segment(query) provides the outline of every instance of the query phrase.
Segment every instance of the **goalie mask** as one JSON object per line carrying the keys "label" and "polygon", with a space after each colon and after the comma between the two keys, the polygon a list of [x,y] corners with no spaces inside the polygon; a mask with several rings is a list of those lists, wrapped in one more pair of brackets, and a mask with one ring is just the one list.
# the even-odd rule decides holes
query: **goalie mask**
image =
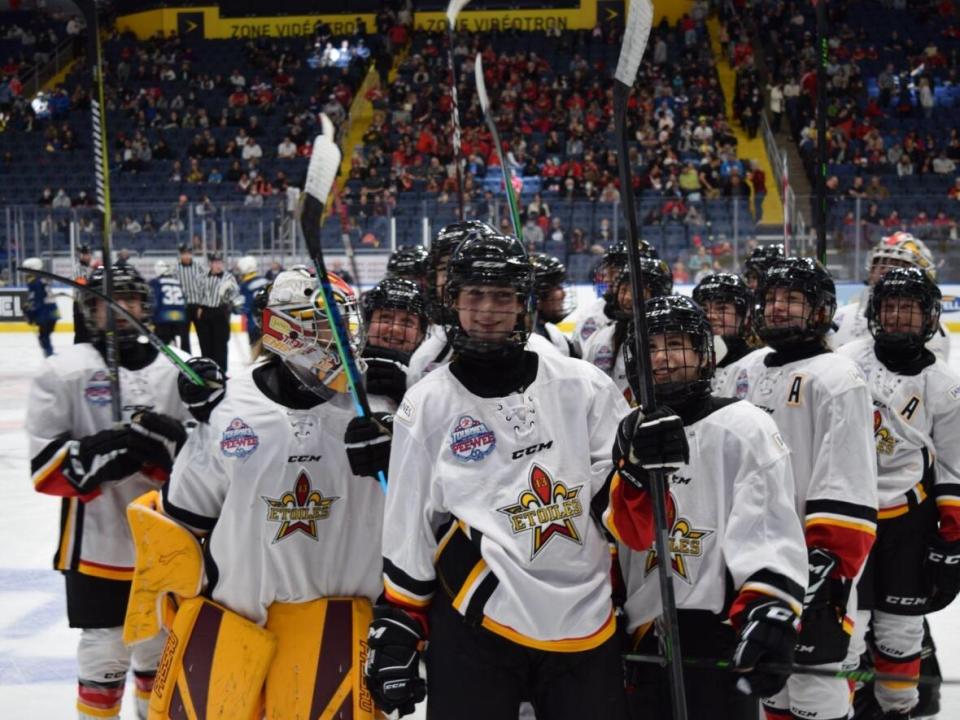
{"label": "goalie mask", "polygon": [[[706,399],[711,394],[711,383],[715,370],[715,359],[712,332],[703,310],[693,301],[679,294],[651,298],[645,303],[644,310],[650,344],[650,366],[653,377],[656,403],[677,409],[690,402]],[[635,397],[640,399],[640,380],[635,352],[636,344],[636,325],[630,321],[623,345],[625,367],[628,381]]]}
{"label": "goalie mask", "polygon": [[[350,392],[348,381],[325,310],[323,295],[318,288],[317,280],[305,269],[298,268],[281,272],[275,279],[270,289],[263,315],[262,342],[264,349],[278,356],[287,368],[305,387],[325,400],[337,394]],[[351,287],[333,273],[327,275],[346,330],[351,351],[356,359],[362,346],[363,334],[358,304]],[[357,359],[358,369],[363,372],[362,362]]]}
{"label": "goalie mask", "polygon": [[872,286],[891,269],[901,267],[916,267],[926,274],[932,282],[936,282],[936,268],[932,254],[924,242],[907,232],[900,231],[885,237],[874,247],[869,256],[866,268],[868,275],[867,284]]}
{"label": "goalie mask", "polygon": [[715,334],[726,339],[734,338],[745,339],[749,333],[753,312],[753,294],[747,287],[743,279],[733,273],[714,273],[703,278],[693,291],[692,297],[703,309]]}
{"label": "goalie mask", "polygon": [[918,352],[926,342],[930,340],[939,329],[942,298],[941,291],[925,272],[916,267],[890,269],[874,286],[866,313],[870,332],[880,346]]}
{"label": "goalie mask", "polygon": [[[132,314],[140,320],[146,322],[152,315],[151,291],[149,285],[131,264],[116,264],[111,269],[112,298],[118,301]],[[81,293],[81,311],[89,336],[95,344],[106,334],[106,302],[90,293]],[[120,347],[136,342],[140,334],[139,330],[134,327],[119,313],[115,313],[116,338]],[[87,281],[90,288],[105,293],[105,272],[102,266],[95,269]]]}
{"label": "goalie mask", "polygon": [[758,290],[755,320],[757,331],[761,339],[776,350],[785,350],[823,337],[833,326],[832,319],[836,309],[836,293],[834,283],[828,272],[820,262],[812,258],[790,257],[776,262],[768,269]]}
{"label": "goalie mask", "polygon": [[565,265],[557,258],[544,253],[533,253],[529,258],[534,271],[534,277],[538,316],[543,322],[558,323],[570,314],[576,307],[576,290],[567,281],[567,273]]}
{"label": "goalie mask", "polygon": [[457,353],[483,358],[512,357],[524,347],[531,332],[534,312],[533,294],[534,280],[533,270],[522,244],[515,237],[504,235],[474,235],[461,243],[451,255],[445,291],[445,302],[451,316],[445,326],[448,338]]}

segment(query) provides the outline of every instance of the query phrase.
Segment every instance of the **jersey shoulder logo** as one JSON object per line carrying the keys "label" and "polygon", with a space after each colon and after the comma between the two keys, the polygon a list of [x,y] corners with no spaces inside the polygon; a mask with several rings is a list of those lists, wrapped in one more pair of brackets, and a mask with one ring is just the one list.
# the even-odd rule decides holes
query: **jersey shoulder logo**
{"label": "jersey shoulder logo", "polygon": [[609,373],[612,369],[614,365],[614,357],[612,349],[607,345],[603,345],[598,348],[593,361],[594,365],[605,372]]}
{"label": "jersey shoulder logo", "polygon": [[598,324],[595,318],[589,316],[583,323],[580,329],[580,336],[581,340],[586,340],[594,334],[598,328]]}
{"label": "jersey shoulder logo", "polygon": [[895,447],[899,441],[893,434],[888,427],[883,424],[883,417],[880,409],[874,409],[873,426],[877,452],[878,454],[890,456],[894,453]]}
{"label": "jersey shoulder logo", "polygon": [[538,464],[533,463],[528,480],[529,489],[523,488],[518,497],[518,502],[498,509],[510,518],[511,531],[514,535],[533,531],[530,561],[534,560],[552,538],[558,536],[578,545],[583,543],[573,519],[583,515],[583,507],[579,496],[583,485],[569,488],[561,481],[554,481],[546,470]]}
{"label": "jersey shoulder logo", "polygon": [[220,444],[221,453],[225,456],[243,459],[255,452],[259,445],[259,438],[255,431],[240,418],[236,416],[223,432]]}
{"label": "jersey shoulder logo", "polygon": [[460,416],[451,434],[450,448],[456,458],[464,462],[475,461],[480,461],[486,458],[496,447],[496,435],[483,422],[468,415]]}
{"label": "jersey shoulder logo", "polygon": [[112,397],[111,383],[107,370],[97,370],[88,379],[84,389],[84,397],[87,402],[96,406],[103,406],[111,403]]}
{"label": "jersey shoulder logo", "polygon": [[949,396],[955,401],[960,400],[960,384],[959,384],[952,387],[948,392]]}
{"label": "jersey shoulder logo", "polygon": [[318,540],[317,521],[329,518],[331,505],[340,497],[325,497],[317,490],[312,489],[309,475],[305,469],[301,469],[295,482],[293,491],[285,493],[278,499],[261,496],[267,505],[267,522],[279,522],[280,526],[272,542],[275,544],[297,532],[301,532],[314,540]]}
{"label": "jersey shoulder logo", "polygon": [[[673,491],[667,493],[666,501],[667,507],[667,524],[670,529],[669,536],[669,552],[671,556],[671,564],[674,574],[686,583],[690,585],[694,584],[692,571],[688,559],[701,557],[703,553],[703,541],[714,532],[709,529],[695,528],[691,520],[680,515],[679,506]],[[645,563],[645,576],[656,570],[658,560],[655,548],[651,548],[648,552]]]}
{"label": "jersey shoulder logo", "polygon": [[741,400],[746,398],[749,390],[749,374],[746,368],[741,368],[738,373],[735,382],[735,396]]}

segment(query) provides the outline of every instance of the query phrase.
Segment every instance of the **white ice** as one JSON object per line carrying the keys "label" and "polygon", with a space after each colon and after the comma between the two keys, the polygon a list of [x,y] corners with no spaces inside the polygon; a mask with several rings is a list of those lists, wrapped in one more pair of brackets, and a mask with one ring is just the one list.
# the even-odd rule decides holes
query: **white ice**
{"label": "white ice", "polygon": [[[27,333],[0,333],[0,486],[3,502],[0,506],[0,704],[0,719],[58,720],[75,717],[76,679],[75,652],[79,631],[67,628],[61,575],[50,569],[58,531],[59,500],[35,493],[31,487],[24,421],[29,381],[43,358],[34,336]],[[930,618],[944,678],[960,682],[960,602]],[[946,685],[942,687],[941,720],[960,719],[960,685]],[[248,360],[243,336],[234,336],[231,342],[231,364]],[[122,718],[134,718],[131,681],[128,685]],[[952,354],[954,366],[960,369],[960,334],[953,335]],[[72,334],[54,334],[54,347],[64,347],[72,342]]]}

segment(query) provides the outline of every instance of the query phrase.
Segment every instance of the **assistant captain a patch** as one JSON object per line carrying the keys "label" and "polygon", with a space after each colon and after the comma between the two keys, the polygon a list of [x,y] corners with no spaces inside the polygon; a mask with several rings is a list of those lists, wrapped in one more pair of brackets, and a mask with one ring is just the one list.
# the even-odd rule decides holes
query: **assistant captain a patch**
{"label": "assistant captain a patch", "polygon": [[464,462],[475,461],[480,461],[487,457],[496,447],[496,435],[483,422],[470,416],[466,415],[459,418],[450,435],[450,448],[456,458]]}
{"label": "assistant captain a patch", "polygon": [[259,438],[255,431],[239,417],[232,420],[223,432],[220,444],[221,451],[224,456],[244,459],[253,453],[259,447]]}

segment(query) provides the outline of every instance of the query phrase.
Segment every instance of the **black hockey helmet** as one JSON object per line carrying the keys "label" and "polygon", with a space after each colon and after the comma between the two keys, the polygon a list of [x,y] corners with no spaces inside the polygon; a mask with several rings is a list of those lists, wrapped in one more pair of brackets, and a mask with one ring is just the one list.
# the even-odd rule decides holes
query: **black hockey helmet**
{"label": "black hockey helmet", "polygon": [[416,283],[425,290],[429,269],[428,252],[422,245],[400,246],[390,257],[387,264],[387,277],[396,278],[402,278]]}
{"label": "black hockey helmet", "polygon": [[[928,273],[918,267],[903,267],[890,270],[874,285],[866,312],[870,332],[879,345],[918,350],[938,332],[942,305],[942,294],[939,288],[931,279]],[[922,318],[919,332],[907,329],[890,331],[884,327],[882,309],[885,300],[902,298],[917,301]],[[899,318],[902,309],[898,311],[897,320],[906,320],[911,326],[913,318]]]}
{"label": "black hockey helmet", "polygon": [[[711,328],[702,308],[691,299],[680,295],[667,295],[648,299],[643,307],[651,346],[650,366],[653,373],[655,398],[657,404],[669,405],[675,409],[691,401],[704,399],[711,394],[711,383],[715,370],[715,355]],[[690,337],[697,358],[684,357],[684,364],[680,366],[671,365],[668,353],[653,353],[653,340],[654,336],[681,333]],[[623,348],[625,367],[628,381],[635,397],[640,398],[640,380],[635,352],[635,324],[631,321],[628,326]]]}
{"label": "black hockey helmet", "polygon": [[[139,296],[142,308],[141,319],[146,323],[152,315],[152,295],[149,285],[134,266],[126,263],[112,265],[111,271],[112,297],[115,299],[121,296]],[[81,302],[81,312],[91,338],[97,339],[105,332],[105,328],[98,327],[96,316],[97,303],[103,301],[90,293],[82,293]],[[130,325],[121,315],[115,313],[116,323],[116,337],[122,342],[136,339],[140,334],[138,330]],[[87,286],[102,293],[106,293],[105,278],[106,272],[102,265],[93,270],[87,280]]]}
{"label": "black hockey helmet", "polygon": [[[661,259],[641,256],[639,266],[645,289],[651,298],[670,295],[673,291],[673,279],[671,270],[665,261]],[[613,286],[604,296],[606,302],[604,312],[610,318],[616,320],[630,320],[633,316],[631,300],[632,296],[631,273],[627,266],[621,272]]]}
{"label": "black hockey helmet", "polygon": [[[450,258],[445,293],[445,307],[450,310],[445,326],[448,338],[456,351],[465,354],[488,356],[495,354],[509,354],[525,346],[533,324],[533,308],[534,272],[522,243],[514,236],[497,234],[493,235],[474,233],[457,246]],[[462,326],[458,310],[459,296],[465,287],[482,285],[512,288],[522,308],[514,316],[512,330],[507,337],[484,338],[476,335],[471,336]]]}
{"label": "black hockey helmet", "polygon": [[[534,273],[534,285],[538,306],[538,313],[547,322],[558,322],[571,313],[576,307],[576,290],[567,284],[567,273],[565,265],[556,257],[543,253],[538,252],[530,254],[530,260]],[[558,289],[563,293],[562,298],[555,294]]]}
{"label": "black hockey helmet", "polygon": [[[605,251],[601,260],[594,269],[593,273],[595,290],[598,297],[602,297],[609,290],[610,278],[616,279],[620,273],[628,264],[627,245],[622,242],[617,242],[610,245]],[[659,255],[653,246],[641,239],[637,241],[640,258],[647,258],[658,259]]]}
{"label": "black hockey helmet", "polygon": [[415,282],[405,279],[393,277],[386,277],[368,291],[364,293],[361,299],[361,306],[364,322],[369,323],[374,310],[388,308],[404,310],[417,316],[421,322],[421,326],[425,331],[427,323],[426,305],[422,292]]}
{"label": "black hockey helmet", "polygon": [[725,337],[731,337],[744,338],[749,332],[753,313],[754,295],[740,276],[732,273],[714,273],[704,277],[693,290],[692,297],[706,312],[707,304],[712,302],[725,303],[732,303],[736,309],[738,320],[733,334],[721,332],[724,328],[716,327],[714,333]]}
{"label": "black hockey helmet", "polygon": [[[832,319],[836,309],[836,294],[834,282],[826,268],[817,259],[802,257],[789,257],[775,262],[767,269],[757,293],[755,322],[760,339],[775,349],[784,349],[790,346],[803,343],[825,335],[833,326]],[[778,289],[802,292],[809,306],[809,311],[805,315],[800,308],[794,308],[795,303],[786,303],[786,311],[779,320],[772,322],[768,315],[769,294]]]}
{"label": "black hockey helmet", "polygon": [[470,237],[496,235],[497,231],[483,221],[469,220],[445,225],[434,237],[429,247],[427,262],[427,301],[430,318],[434,323],[443,324],[450,318],[444,318],[443,307],[443,293],[437,282],[437,271],[446,269],[451,254],[460,243]]}
{"label": "black hockey helmet", "polygon": [[767,270],[776,262],[787,257],[783,243],[777,243],[755,247],[745,262],[743,278],[748,288],[754,290],[760,285]]}

